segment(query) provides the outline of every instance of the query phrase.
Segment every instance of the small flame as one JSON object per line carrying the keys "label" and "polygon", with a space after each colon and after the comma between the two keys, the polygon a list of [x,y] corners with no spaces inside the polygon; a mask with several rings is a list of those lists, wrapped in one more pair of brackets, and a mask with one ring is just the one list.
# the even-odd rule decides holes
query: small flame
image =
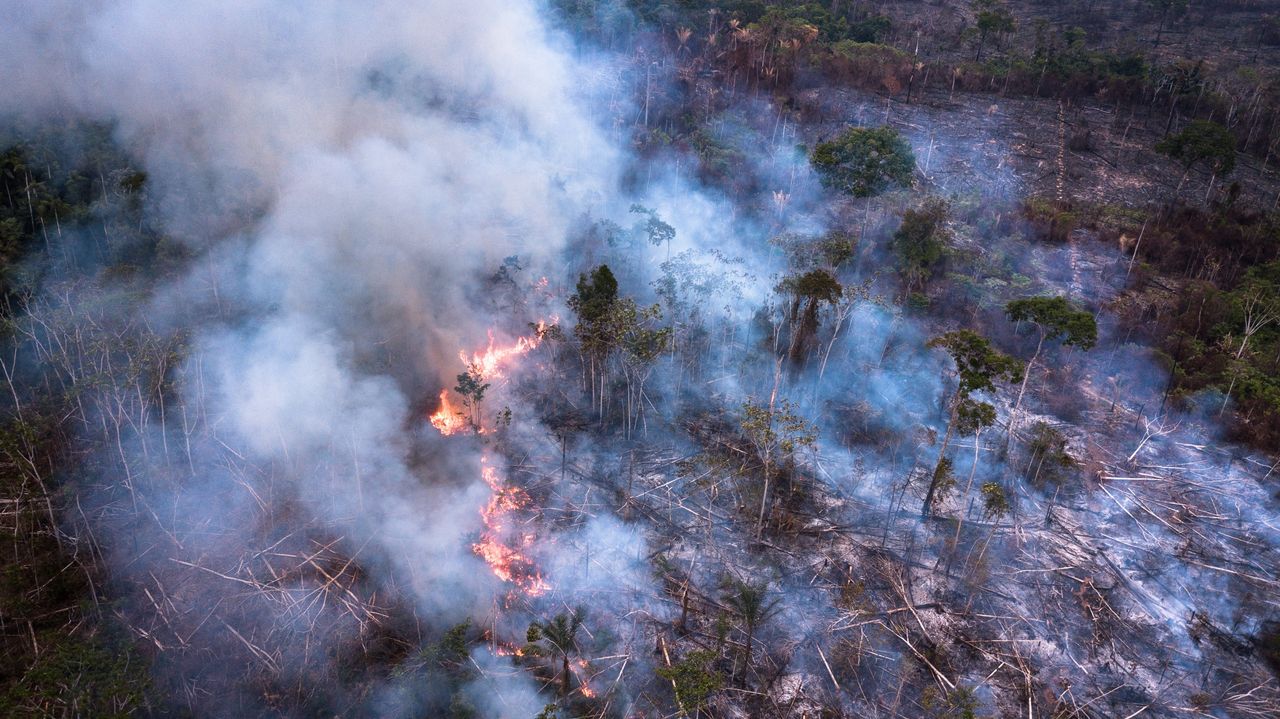
{"label": "small flame", "polygon": [[535,597],[546,593],[551,587],[541,576],[526,552],[534,544],[535,538],[533,534],[513,532],[512,521],[514,512],[528,507],[532,500],[522,488],[504,485],[494,468],[484,464],[481,471],[482,478],[494,493],[481,513],[486,529],[479,542],[473,543],[473,551],[486,562],[495,576],[506,582],[514,584],[528,596]]}
{"label": "small flame", "polygon": [[513,346],[496,347],[493,331],[488,332],[489,344],[485,351],[472,354],[469,358],[465,351],[459,352],[459,357],[471,372],[486,380],[502,377],[502,365],[511,359],[526,354],[536,348],[541,344],[547,325],[546,321],[539,321],[534,336],[518,338]]}
{"label": "small flame", "polygon": [[447,389],[440,392],[440,408],[428,418],[430,422],[442,435],[448,436],[455,434],[465,429],[468,424],[464,414],[459,411],[450,403]]}
{"label": "small flame", "polygon": [[589,667],[588,662],[584,659],[578,658],[571,663],[572,672],[577,676],[579,683],[579,690],[585,698],[592,698],[596,696],[596,692],[590,687],[589,682],[590,678],[588,674]]}

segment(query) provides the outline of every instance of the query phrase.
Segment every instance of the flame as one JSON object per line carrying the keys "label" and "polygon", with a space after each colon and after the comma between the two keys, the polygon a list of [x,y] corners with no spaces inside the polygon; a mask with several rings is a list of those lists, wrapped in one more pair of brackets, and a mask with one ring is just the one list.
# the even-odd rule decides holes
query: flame
{"label": "flame", "polygon": [[468,423],[464,415],[450,403],[447,389],[440,392],[440,408],[428,418],[430,422],[442,435],[448,436],[455,434],[466,428]]}
{"label": "flame", "polygon": [[505,484],[499,477],[495,469],[485,464],[481,470],[482,477],[493,493],[481,514],[486,530],[479,541],[473,544],[473,549],[489,566],[494,575],[503,581],[514,584],[529,597],[539,596],[550,590],[550,585],[543,579],[526,552],[533,545],[535,538],[534,534],[517,532],[513,527],[514,513],[529,506],[531,499],[523,489]]}
{"label": "flame", "polygon": [[577,658],[571,664],[571,671],[578,678],[579,684],[579,690],[585,698],[592,698],[596,696],[595,691],[590,687],[589,682],[590,678],[587,674],[589,667],[588,663],[585,659]]}
{"label": "flame", "polygon": [[[459,351],[459,357],[469,372],[482,381],[503,378],[504,364],[515,358],[526,354],[540,345],[550,324],[545,320],[537,322],[533,336],[518,338],[513,345],[497,347],[492,329],[488,333],[488,346],[486,350],[469,355],[464,351]],[[448,389],[443,389],[440,394],[440,408],[429,416],[430,423],[445,436],[453,435],[467,428],[470,424],[466,415],[450,403]],[[487,433],[483,427],[477,426],[476,431],[481,434]],[[553,317],[551,325],[558,321]]]}
{"label": "flame", "polygon": [[470,358],[464,350],[459,353],[459,357],[471,372],[486,380],[502,377],[502,365],[512,358],[524,355],[538,347],[541,343],[547,327],[547,321],[539,321],[534,336],[518,338],[512,346],[496,347],[493,330],[488,331],[489,344],[485,351],[471,354]]}

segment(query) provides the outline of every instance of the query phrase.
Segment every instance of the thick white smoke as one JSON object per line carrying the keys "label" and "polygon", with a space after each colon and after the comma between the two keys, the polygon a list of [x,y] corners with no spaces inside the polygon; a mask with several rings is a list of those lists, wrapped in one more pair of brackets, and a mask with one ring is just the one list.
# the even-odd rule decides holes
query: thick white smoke
{"label": "thick white smoke", "polygon": [[[288,468],[280,489],[323,518],[359,526],[356,546],[380,547],[423,610],[446,622],[488,607],[497,585],[469,549],[487,493],[473,455],[414,461],[412,445],[422,425],[420,401],[458,372],[456,349],[481,340],[492,321],[467,293],[510,254],[535,265],[555,255],[572,220],[615,186],[616,154],[582,105],[581,71],[548,32],[527,0],[312,2],[280,0],[16,0],[0,5],[0,61],[9,69],[0,114],[35,123],[70,117],[114,123],[116,140],[142,160],[148,175],[148,211],[162,229],[197,255],[190,275],[160,289],[145,307],[132,308],[159,325],[197,327],[178,390],[190,405],[203,407],[206,434],[256,465]],[[213,458],[220,448],[191,449],[192,476],[170,498],[152,500],[189,512],[174,527],[235,526],[234,514],[255,504]],[[368,359],[390,356],[385,373]],[[200,532],[177,539],[199,547]]]}

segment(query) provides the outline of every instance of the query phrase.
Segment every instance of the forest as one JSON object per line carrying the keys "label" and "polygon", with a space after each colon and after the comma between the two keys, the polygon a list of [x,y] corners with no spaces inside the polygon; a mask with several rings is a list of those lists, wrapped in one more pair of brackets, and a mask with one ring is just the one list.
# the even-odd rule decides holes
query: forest
{"label": "forest", "polygon": [[1280,167],[1280,0],[1094,0],[434,0],[294,3],[283,0],[11,0],[0,5],[0,375],[0,716],[30,719],[85,717],[385,717],[389,719],[1258,718],[1280,716]]}

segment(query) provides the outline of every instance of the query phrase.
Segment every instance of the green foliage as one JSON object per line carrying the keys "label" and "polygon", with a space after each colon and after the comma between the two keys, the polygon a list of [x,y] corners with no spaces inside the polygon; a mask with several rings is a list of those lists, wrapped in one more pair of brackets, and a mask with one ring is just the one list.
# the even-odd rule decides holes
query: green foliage
{"label": "green foliage", "polygon": [[976,12],[976,27],[979,35],[976,60],[980,62],[983,49],[987,38],[991,35],[1003,35],[1014,31],[1016,24],[1014,17],[1004,5],[994,0],[974,0],[973,5]]}
{"label": "green foliage", "polygon": [[1019,322],[1030,322],[1040,327],[1043,340],[1061,340],[1064,345],[1077,347],[1084,350],[1091,349],[1097,343],[1097,329],[1095,317],[1089,312],[1075,309],[1065,297],[1057,296],[1040,296],[1011,301],[1006,306],[1006,314],[1010,321]]}
{"label": "green foliage", "polygon": [[785,278],[780,285],[779,289],[790,293],[802,301],[807,300],[819,303],[833,304],[839,300],[842,295],[843,287],[830,272],[824,269],[816,269],[799,276]]}
{"label": "green foliage", "polygon": [[975,400],[970,397],[962,397],[957,403],[955,413],[956,431],[963,436],[975,434],[982,429],[994,425],[996,418],[995,407],[989,403]]}
{"label": "green foliage", "polygon": [[1002,518],[1010,512],[1011,506],[1007,495],[1002,485],[997,482],[990,481],[981,484],[981,494],[984,506],[984,515],[988,517]]}
{"label": "green foliage", "polygon": [[889,127],[869,128],[851,127],[833,140],[818,144],[811,153],[810,160],[824,187],[856,197],[864,198],[874,196],[894,186],[911,186],[915,167],[915,158],[909,145],[895,129]]}
{"label": "green foliage", "polygon": [[569,299],[568,305],[579,316],[574,331],[585,352],[598,360],[603,360],[608,354],[616,341],[610,322],[614,314],[613,310],[618,300],[618,283],[608,266],[602,264],[588,275],[580,275],[575,292]]}
{"label": "green foliage", "polygon": [[485,393],[491,385],[483,381],[483,377],[478,367],[471,367],[466,371],[457,375],[457,384],[454,389],[463,399],[464,404],[472,411],[473,417],[477,413]]}
{"label": "green foliage", "polygon": [[675,238],[676,230],[672,226],[661,219],[656,210],[650,209],[638,204],[633,204],[630,208],[630,213],[644,215],[645,219],[638,228],[650,245],[659,246],[665,243],[669,244]]}
{"label": "green foliage", "polygon": [[1045,422],[1038,422],[1032,426],[1028,448],[1030,457],[1025,473],[1033,486],[1039,486],[1047,481],[1056,483],[1062,480],[1063,471],[1077,466],[1076,461],[1067,452],[1067,441],[1065,436],[1059,431]]}
{"label": "green foliage", "polygon": [[972,688],[960,686],[940,696],[937,688],[929,686],[922,692],[921,705],[930,719],[977,719],[978,703]]}
{"label": "green foliage", "polygon": [[135,715],[144,705],[149,686],[146,668],[133,651],[126,646],[107,648],[97,640],[49,635],[41,638],[44,643],[42,651],[17,679],[6,685],[0,695],[0,715],[17,719],[39,719],[76,716],[121,719]]}
{"label": "green foliage", "polygon": [[609,267],[602,264],[588,275],[580,275],[575,292],[569,299],[569,307],[579,315],[579,324],[591,324],[599,321],[607,315],[618,296],[618,282]]}
{"label": "green foliage", "polygon": [[927,199],[917,208],[905,211],[900,226],[893,236],[893,248],[898,257],[903,275],[906,279],[908,288],[925,284],[944,253],[948,236],[945,226],[948,213],[948,204],[941,198],[932,197]]}
{"label": "green foliage", "polygon": [[785,457],[800,448],[815,446],[817,439],[817,428],[797,413],[795,405],[786,399],[776,401],[772,407],[759,404],[749,398],[742,406],[741,428],[761,456],[781,454]]}
{"label": "green foliage", "polygon": [[730,578],[726,580],[722,601],[739,620],[741,629],[745,635],[744,668],[750,669],[754,640],[757,630],[778,613],[781,598],[770,598],[767,582],[752,583]]}
{"label": "green foliage", "polygon": [[935,494],[939,499],[943,498],[956,486],[957,482],[954,472],[954,464],[952,460],[945,456],[941,456],[935,467],[931,479],[931,485]]}
{"label": "green foliage", "polygon": [[561,659],[560,676],[560,691],[562,696],[569,696],[572,677],[569,666],[569,656],[579,653],[577,635],[583,624],[585,613],[583,608],[579,607],[566,612],[559,613],[547,621],[531,623],[526,632],[526,652],[532,656],[557,656]]}
{"label": "green foliage", "polygon": [[1214,174],[1228,174],[1234,169],[1236,162],[1236,138],[1226,127],[1210,121],[1197,120],[1190,123],[1179,133],[1166,137],[1154,146],[1157,151],[1181,163],[1186,171],[1197,164],[1205,164]]}
{"label": "green foliage", "polygon": [[724,686],[724,677],[712,666],[719,654],[710,650],[693,651],[668,667],[659,667],[656,671],[658,676],[672,682],[679,706],[686,715],[690,712],[697,712],[706,707],[709,696]]}
{"label": "green foliage", "polygon": [[1020,381],[1023,375],[1023,363],[994,349],[987,339],[970,330],[958,330],[933,338],[927,345],[932,348],[942,348],[949,353],[955,364],[959,381],[958,398],[966,398],[973,392],[995,390],[995,381],[1002,380],[1012,383]]}

